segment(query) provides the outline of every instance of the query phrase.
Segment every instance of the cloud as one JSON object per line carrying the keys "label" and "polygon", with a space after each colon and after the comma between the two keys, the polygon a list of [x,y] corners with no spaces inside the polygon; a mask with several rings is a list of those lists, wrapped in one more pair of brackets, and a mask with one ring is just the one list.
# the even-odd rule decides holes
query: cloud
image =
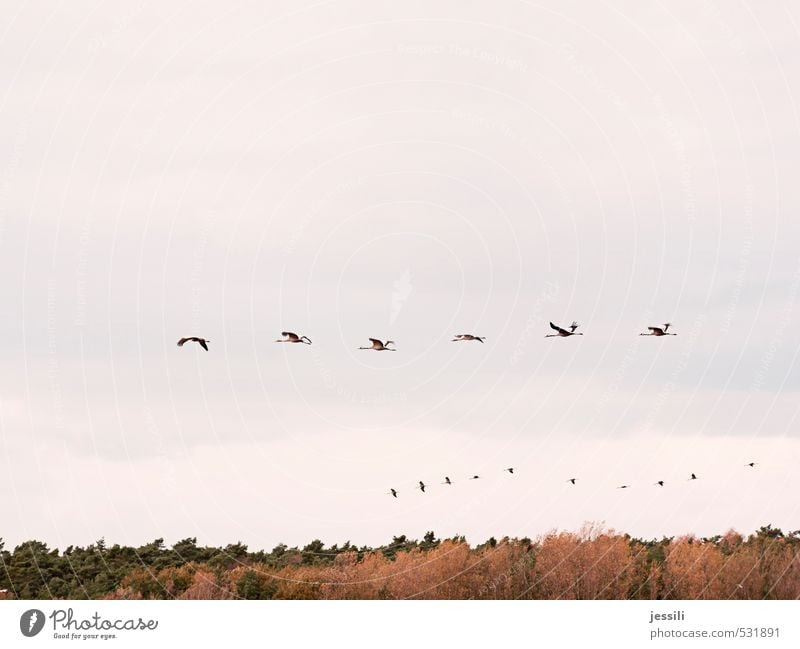
{"label": "cloud", "polygon": [[[423,8],[387,2],[345,5],[274,5],[222,14],[208,2],[177,11],[139,3],[125,11],[27,3],[0,44],[0,85],[7,90],[0,111],[0,293],[5,309],[0,324],[2,450],[17,503],[33,501],[43,508],[42,525],[0,503],[0,519],[14,521],[9,538],[35,532],[71,541],[88,529],[124,542],[196,525],[216,540],[331,536],[371,539],[432,524],[443,510],[408,509],[393,519],[380,499],[366,506],[357,484],[384,491],[383,477],[406,477],[457,456],[465,469],[503,449],[528,442],[557,464],[583,452],[612,463],[629,444],[632,464],[649,465],[653,438],[714,449],[765,439],[786,457],[794,453],[797,380],[798,235],[796,39],[783,9],[750,11],[689,3],[609,9],[599,5],[486,7],[453,2]],[[545,485],[531,482],[530,493],[509,492],[508,518],[480,518],[487,510],[467,508],[447,525],[487,536],[528,527],[528,511],[561,525],[616,512],[599,507],[557,509],[558,500],[531,500]],[[297,448],[331,491],[317,504],[320,482],[294,482],[291,495],[256,466]],[[268,508],[278,500],[303,502],[307,519],[286,514],[277,530],[251,523],[244,504],[215,522],[202,510],[203,503],[249,502]],[[758,494],[773,498],[763,511],[787,521],[790,492],[776,483],[753,497],[742,524],[758,519]],[[575,318],[586,335],[579,340],[544,340],[549,320],[566,324]],[[706,529],[706,519],[671,509],[670,530]],[[638,338],[644,327],[670,320],[679,336],[670,340]],[[356,350],[369,337],[394,339],[399,352],[383,355]],[[116,478],[81,520],[61,514]],[[302,331],[315,342],[307,348],[271,343],[283,329]],[[211,352],[174,346],[184,334],[211,338]],[[485,345],[451,345],[450,336],[464,332],[487,336]],[[354,498],[341,509],[317,510],[332,494]],[[619,517],[633,529],[658,530],[649,518]],[[155,496],[173,484],[172,511]],[[210,456],[229,462],[215,473]],[[329,455],[347,468],[323,465]]]}

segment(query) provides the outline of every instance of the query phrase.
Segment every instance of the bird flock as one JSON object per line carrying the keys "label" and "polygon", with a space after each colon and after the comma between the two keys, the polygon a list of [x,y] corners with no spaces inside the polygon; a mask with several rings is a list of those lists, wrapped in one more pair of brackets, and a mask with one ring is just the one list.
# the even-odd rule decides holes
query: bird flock
{"label": "bird flock", "polygon": [[[566,328],[561,327],[551,322],[549,324],[551,329],[557,333],[548,334],[544,337],[567,337],[585,334],[576,331],[580,325],[574,321]],[[391,340],[382,341],[376,338],[369,338],[371,345],[359,347],[358,350],[391,351],[397,351],[395,342]],[[295,343],[311,345],[312,341],[307,336],[287,331],[281,332],[282,338],[274,340],[278,343]],[[678,335],[668,331],[672,323],[666,323],[660,326],[648,326],[649,333],[640,333],[641,336],[655,336]],[[186,342],[197,342],[205,351],[209,351],[208,344],[211,340],[196,336],[180,338],[177,343],[177,347],[183,347]],[[455,334],[451,342],[461,342],[476,341],[484,344],[486,337],[471,334]]]}
{"label": "bird flock", "polygon": [[[424,481],[420,480],[414,489],[424,493],[429,486]],[[575,477],[570,477],[564,481],[576,487],[580,478]],[[387,494],[397,498],[400,492],[397,488],[390,488]],[[455,483],[449,476],[445,476],[442,485],[451,486]],[[514,476],[517,469],[514,467],[509,467],[502,470]],[[691,473],[686,481],[695,481],[700,479],[696,473]],[[667,483],[663,480],[658,480],[652,484],[655,486],[665,487]],[[618,489],[630,489],[634,485],[628,484],[623,484],[616,487]],[[753,468],[758,464],[755,462],[748,462],[742,466]],[[472,475],[467,480],[477,480],[482,477],[478,475]]]}
{"label": "bird flock", "polygon": [[[569,326],[565,328],[550,322],[550,327],[555,333],[546,334],[545,337],[557,337],[564,338],[574,336],[582,336],[583,332],[576,332],[580,325],[574,320]],[[371,345],[358,347],[359,350],[387,351],[393,352],[397,351],[395,342],[391,340],[382,341],[376,338],[369,338]],[[276,338],[275,342],[311,345],[312,341],[307,336],[288,331],[282,331],[280,340]],[[668,331],[672,324],[665,323],[659,326],[647,326],[648,332],[639,333],[640,336],[676,336],[676,333]],[[210,340],[202,337],[192,336],[179,339],[177,343],[178,347],[182,347],[188,342],[196,342],[207,352]],[[472,334],[455,334],[450,342],[463,342],[476,341],[483,344],[486,337]],[[424,494],[429,485],[420,479],[415,489]],[[440,484],[451,487],[454,483],[449,476],[444,476],[444,481]],[[387,494],[397,499],[400,492],[394,488],[390,488]],[[571,476],[564,481],[576,486],[579,479]],[[515,467],[507,467],[502,470],[512,476],[515,472]],[[665,480],[658,480],[652,484],[663,488],[666,484]],[[695,473],[691,473],[686,481],[694,481],[699,479]],[[616,489],[628,489],[633,486],[629,484],[621,484]],[[477,480],[482,477],[476,474],[466,478],[470,480]],[[751,468],[756,467],[756,462],[748,462],[744,466]]]}

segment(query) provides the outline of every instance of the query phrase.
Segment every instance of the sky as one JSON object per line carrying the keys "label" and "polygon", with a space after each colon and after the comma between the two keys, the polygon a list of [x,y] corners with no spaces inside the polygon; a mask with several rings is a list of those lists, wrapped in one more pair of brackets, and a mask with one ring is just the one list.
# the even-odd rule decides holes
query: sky
{"label": "sky", "polygon": [[[197,537],[199,544],[247,543],[252,549],[310,542],[380,544],[397,535],[465,535],[469,541],[579,529],[587,521],[642,537],[752,531],[765,524],[800,530],[798,326],[800,322],[800,184],[800,8],[788,2],[522,2],[289,0],[234,3],[3,2],[0,32],[0,353],[0,536],[9,548],[32,537],[61,548],[95,542],[132,544]],[[565,326],[575,319],[583,336],[547,339],[550,320]],[[371,337],[397,341],[394,354],[358,350]],[[284,330],[306,334],[313,345],[274,344]],[[639,337],[648,326],[672,322],[675,337]],[[191,335],[208,337],[210,351],[175,342]],[[486,336],[485,344],[450,342],[456,332]]]}

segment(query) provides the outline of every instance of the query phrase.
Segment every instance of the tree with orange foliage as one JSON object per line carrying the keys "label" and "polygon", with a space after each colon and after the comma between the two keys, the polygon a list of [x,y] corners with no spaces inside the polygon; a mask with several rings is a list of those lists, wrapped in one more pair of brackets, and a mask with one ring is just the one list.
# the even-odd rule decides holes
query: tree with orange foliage
{"label": "tree with orange foliage", "polygon": [[585,526],[578,535],[567,533],[550,534],[543,539],[536,555],[534,578],[535,597],[543,599],[626,599],[636,577],[632,570],[632,554],[627,538],[590,526]]}

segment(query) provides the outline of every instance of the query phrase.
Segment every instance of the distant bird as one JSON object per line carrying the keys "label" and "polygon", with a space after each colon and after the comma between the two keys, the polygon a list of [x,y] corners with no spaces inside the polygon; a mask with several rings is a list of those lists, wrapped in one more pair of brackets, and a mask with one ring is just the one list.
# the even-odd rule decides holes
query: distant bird
{"label": "distant bird", "polygon": [[451,485],[452,483],[449,477],[445,476],[445,482],[442,484]]}
{"label": "distant bird", "polygon": [[551,328],[557,332],[556,334],[549,334],[544,337],[566,337],[574,335],[583,335],[583,333],[576,333],[575,331],[579,326],[577,322],[573,321],[568,330],[560,327],[551,322],[549,323]]}
{"label": "distant bird", "polygon": [[421,481],[419,481],[419,487],[418,487],[424,494],[426,486],[422,481]]}
{"label": "distant bird", "polygon": [[756,462],[750,462],[745,465],[746,466],[748,466],[752,468],[756,465]]}
{"label": "distant bird", "polygon": [[474,341],[476,340],[483,343],[486,337],[477,336],[469,334],[457,334],[452,341]]}
{"label": "distant bird", "polygon": [[195,342],[199,343],[204,350],[208,351],[207,343],[211,341],[210,340],[198,337],[189,337],[181,338],[177,343],[177,347],[182,347],[185,343],[190,342]]}
{"label": "distant bird", "polygon": [[295,333],[285,331],[280,334],[285,338],[275,340],[275,342],[284,343],[297,343],[312,344],[311,340],[305,336],[299,336]]}
{"label": "distant bird", "polygon": [[698,479],[695,473],[691,473],[691,478],[690,476],[689,480],[696,480]]}
{"label": "distant bird", "polygon": [[577,478],[571,478],[567,480],[567,481],[574,485],[576,484],[576,482]]}
{"label": "distant bird", "polygon": [[396,351],[396,349],[390,349],[387,345],[395,345],[394,341],[388,340],[384,343],[380,340],[372,338],[369,338],[372,344],[371,346],[367,347],[359,347],[359,349],[364,350],[389,351]]}
{"label": "distant bird", "polygon": [[621,489],[626,489],[630,487],[630,485],[622,485],[617,488]]}
{"label": "distant bird", "polygon": [[664,485],[664,481],[662,480],[660,480],[653,484],[663,487]]}
{"label": "distant bird", "polygon": [[666,323],[661,327],[647,326],[651,333],[640,333],[639,336],[651,336],[678,335],[676,334],[666,332],[671,325],[671,323]]}
{"label": "distant bird", "polygon": [[395,498],[397,498],[397,493],[398,493],[394,488],[390,488],[390,492],[389,493]]}
{"label": "distant bird", "polygon": [[478,479],[481,477],[477,475],[473,475],[470,479],[472,480],[477,479]]}
{"label": "distant bird", "polygon": [[514,472],[514,468],[513,467],[510,467],[505,469],[505,471],[509,472],[511,474],[515,473]]}

